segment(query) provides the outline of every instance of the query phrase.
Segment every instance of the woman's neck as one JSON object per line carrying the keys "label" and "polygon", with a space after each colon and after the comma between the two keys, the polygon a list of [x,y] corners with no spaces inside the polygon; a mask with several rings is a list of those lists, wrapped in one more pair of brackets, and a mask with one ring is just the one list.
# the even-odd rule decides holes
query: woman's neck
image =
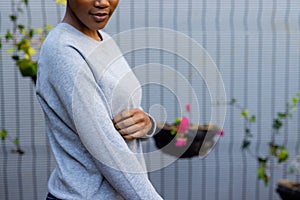
{"label": "woman's neck", "polygon": [[96,40],[97,41],[102,41],[102,37],[101,36],[97,30],[94,30],[90,29],[86,26],[68,9],[67,9],[66,13],[62,21],[62,22],[70,24],[72,26],[84,34],[91,38]]}

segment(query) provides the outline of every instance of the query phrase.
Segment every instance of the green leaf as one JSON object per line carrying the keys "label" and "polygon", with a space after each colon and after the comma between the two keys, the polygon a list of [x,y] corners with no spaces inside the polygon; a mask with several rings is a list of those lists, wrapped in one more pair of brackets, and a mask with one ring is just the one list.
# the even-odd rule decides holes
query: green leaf
{"label": "green leaf", "polygon": [[277,130],[278,130],[282,127],[283,123],[278,119],[274,119],[273,124],[273,128]]}
{"label": "green leaf", "polygon": [[17,153],[21,155],[23,155],[25,152],[21,149],[17,149],[16,152]]}
{"label": "green leaf", "polygon": [[295,97],[292,98],[292,102],[294,105],[298,104],[298,99]]}
{"label": "green leaf", "polygon": [[277,151],[279,147],[278,145],[270,144],[269,145],[270,150],[269,148],[269,150],[271,155],[276,157],[277,155]]}
{"label": "green leaf", "polygon": [[23,76],[28,76],[32,77],[36,76],[37,72],[37,63],[28,59],[22,59],[17,61],[17,66],[18,66],[20,71]]}
{"label": "green leaf", "polygon": [[14,140],[14,144],[17,145],[19,145],[19,139],[16,137]]}
{"label": "green leaf", "polygon": [[9,48],[8,50],[7,48],[7,53],[11,54],[15,52],[17,50],[14,48]]}
{"label": "green leaf", "polygon": [[279,112],[277,115],[279,119],[283,119],[287,117],[287,115],[288,114]]}
{"label": "green leaf", "polygon": [[180,118],[176,118],[175,120],[175,124],[178,125],[180,124],[181,120]]}
{"label": "green leaf", "polygon": [[265,187],[267,187],[269,182],[270,177],[265,173],[265,175],[263,179]]}
{"label": "green leaf", "polygon": [[266,187],[267,186],[268,186],[269,181],[269,177],[266,172],[266,165],[264,164],[260,166],[257,171],[257,176],[259,180],[263,180]]}
{"label": "green leaf", "polygon": [[249,113],[248,109],[244,109],[241,113],[241,116],[246,119],[248,118]]}
{"label": "green leaf", "polygon": [[48,31],[52,29],[52,25],[50,24],[46,24],[46,27],[45,27],[47,31]]}
{"label": "green leaf", "polygon": [[259,179],[263,179],[265,175],[265,168],[261,167],[259,167],[257,171],[257,175]]}
{"label": "green leaf", "polygon": [[230,106],[231,105],[235,104],[237,100],[234,98],[232,98],[230,102]]}
{"label": "green leaf", "polygon": [[38,34],[38,35],[43,33],[43,29],[42,28],[38,28],[37,30],[36,28],[36,32],[35,30],[36,34]]}
{"label": "green leaf", "polygon": [[269,158],[266,158],[258,157],[257,160],[258,161],[260,166],[265,167],[266,167],[266,166],[268,159]]}
{"label": "green leaf", "polygon": [[5,130],[1,130],[0,133],[0,137],[3,142],[5,140],[7,135],[7,131]]}
{"label": "green leaf", "polygon": [[31,28],[29,31],[29,37],[32,38],[33,38],[35,30]]}
{"label": "green leaf", "polygon": [[12,58],[13,60],[17,61],[21,58],[17,55],[13,55]]}
{"label": "green leaf", "polygon": [[2,37],[0,35],[0,50],[2,47]]}
{"label": "green leaf", "polygon": [[175,130],[171,130],[171,135],[176,135],[177,133],[177,131]]}
{"label": "green leaf", "polygon": [[21,29],[25,29],[25,26],[21,24],[19,24],[18,27],[18,29],[23,30]]}
{"label": "green leaf", "polygon": [[25,25],[19,24],[18,27],[19,31],[23,34],[24,34],[25,27],[23,26]]}
{"label": "green leaf", "polygon": [[13,36],[9,30],[8,29],[5,35],[5,38],[8,42],[9,39],[13,39]]}
{"label": "green leaf", "polygon": [[36,50],[35,49],[31,47],[30,42],[28,39],[24,38],[17,44],[18,50],[19,50],[23,51],[25,55],[25,58],[30,59],[31,56],[36,53]]}
{"label": "green leaf", "polygon": [[288,150],[286,148],[282,147],[281,146],[280,151],[278,155],[277,154],[278,162],[281,163],[287,160],[289,155],[288,152]]}
{"label": "green leaf", "polygon": [[250,119],[251,124],[252,123],[255,123],[256,121],[256,116],[254,115],[252,115]]}
{"label": "green leaf", "polygon": [[27,7],[28,3],[28,0],[23,0],[24,3]]}
{"label": "green leaf", "polygon": [[13,21],[13,22],[17,20],[17,16],[15,15],[11,15],[9,16],[11,21]]}
{"label": "green leaf", "polygon": [[36,54],[36,50],[34,48],[30,47],[26,53],[25,57],[29,59],[33,54]]}
{"label": "green leaf", "polygon": [[244,150],[248,148],[250,145],[251,143],[252,142],[246,139],[244,139],[242,144],[241,149]]}
{"label": "green leaf", "polygon": [[28,39],[24,38],[18,43],[17,44],[18,50],[20,50],[24,52],[25,53],[27,53],[29,48],[30,48],[30,43]]}

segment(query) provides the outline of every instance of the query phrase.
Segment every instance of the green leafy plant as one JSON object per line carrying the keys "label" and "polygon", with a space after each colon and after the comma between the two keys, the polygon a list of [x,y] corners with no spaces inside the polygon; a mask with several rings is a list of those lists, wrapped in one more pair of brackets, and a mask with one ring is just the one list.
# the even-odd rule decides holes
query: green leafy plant
{"label": "green leafy plant", "polygon": [[293,117],[292,112],[298,107],[300,100],[300,92],[293,97],[292,97],[290,102],[286,103],[285,108],[283,112],[278,112],[272,122],[272,130],[273,128],[271,139],[268,145],[269,151],[267,155],[263,156],[257,155],[251,152],[250,146],[252,141],[253,136],[252,129],[252,125],[256,123],[256,115],[251,115],[248,109],[243,107],[238,103],[236,99],[231,99],[230,105],[234,106],[240,110],[240,116],[245,120],[244,136],[241,147],[242,151],[247,151],[250,155],[254,156],[257,161],[259,165],[257,171],[257,175],[258,179],[262,180],[265,184],[267,186],[269,182],[270,176],[268,172],[272,168],[270,160],[273,158],[276,159],[278,164],[283,163],[287,161],[289,157],[289,153],[287,148],[283,144],[279,143],[276,139],[284,125],[287,124],[288,120]]}
{"label": "green leafy plant", "polygon": [[[13,11],[8,17],[12,25],[12,27],[6,31],[4,35],[0,36],[0,49],[2,49],[4,43],[11,47],[7,48],[7,53],[11,55],[12,60],[18,68],[22,76],[31,78],[34,84],[35,84],[37,72],[37,61],[34,55],[38,53],[42,44],[44,41],[46,36],[51,29],[51,25],[47,24],[42,28],[34,28],[29,24],[25,25],[19,22],[24,13],[28,8],[28,0],[17,0],[13,5]],[[20,146],[19,138],[13,138],[9,136],[7,131],[3,129],[4,130],[0,130],[0,137],[3,142],[7,140],[11,142],[15,145],[15,149],[12,151],[21,154],[25,153]],[[66,4],[66,0],[56,0],[56,3],[61,4]]]}
{"label": "green leafy plant", "polygon": [[24,152],[21,148],[19,143],[19,139],[18,137],[12,138],[8,135],[6,130],[1,130],[0,133],[0,137],[3,142],[6,140],[8,140],[15,145],[16,149],[13,149],[12,151],[13,153],[17,153],[21,155],[25,153]]}
{"label": "green leafy plant", "polygon": [[[7,53],[11,54],[11,58],[15,61],[16,66],[18,66],[20,72],[23,76],[27,77],[31,77],[35,83],[37,71],[37,61],[33,59],[33,55],[37,53],[47,34],[51,28],[51,26],[47,25],[43,28],[39,28],[35,29],[29,25],[25,26],[24,24],[19,23],[19,20],[23,14],[24,10],[28,9],[28,0],[21,0],[15,4],[14,12],[9,16],[9,18],[12,24],[12,28],[7,30],[4,37],[7,44],[8,42],[11,47],[7,49]],[[3,38],[1,37],[0,47],[2,47],[2,42]]]}

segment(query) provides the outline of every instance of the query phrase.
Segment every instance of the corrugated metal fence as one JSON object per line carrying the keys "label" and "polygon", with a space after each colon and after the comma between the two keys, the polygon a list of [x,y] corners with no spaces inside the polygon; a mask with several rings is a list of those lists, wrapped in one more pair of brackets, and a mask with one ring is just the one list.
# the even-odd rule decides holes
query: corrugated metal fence
{"label": "corrugated metal fence", "polygon": [[[298,0],[273,1],[267,0],[209,0],[196,1],[160,0],[122,0],[116,13],[105,30],[112,35],[130,29],[144,27],[162,27],[179,31],[192,38],[204,47],[215,62],[221,73],[224,81],[228,99],[236,98],[258,118],[253,128],[254,133],[252,150],[257,153],[266,152],[266,143],[270,141],[272,129],[271,121],[277,112],[283,110],[286,102],[300,89],[300,58],[299,54],[300,44],[300,4]],[[196,158],[179,160],[167,167],[149,174],[151,180],[159,192],[166,199],[202,199],[215,200],[251,199],[271,200],[279,198],[275,191],[277,180],[281,178],[298,178],[284,173],[288,166],[271,170],[270,186],[266,187],[256,177],[257,164],[253,158],[240,150],[243,134],[244,123],[238,111],[229,106],[224,126],[225,134],[211,154],[203,160]],[[43,114],[35,98],[34,86],[30,80],[22,77],[7,54],[8,44],[4,43],[0,55],[0,129],[6,129],[12,137],[18,136],[25,153],[22,157],[10,152],[14,145],[8,142],[2,142],[0,153],[0,199],[43,199],[47,191],[47,180],[54,165],[54,161],[45,136]],[[29,0],[29,9],[23,15],[22,21],[36,27],[41,27],[48,23],[54,25],[63,17],[64,7],[56,5],[55,1]],[[170,66],[184,74],[188,64],[175,56],[159,50],[146,50],[127,55],[128,62],[134,67],[142,64],[155,62]],[[169,112],[166,120],[170,121],[179,115],[178,105],[174,99],[169,100],[167,92],[162,89],[157,89],[145,86],[143,104],[146,109],[157,103],[166,107]],[[279,137],[290,150],[291,160],[300,150],[300,110],[298,109]],[[209,123],[211,103],[206,85],[202,80],[198,83],[196,79],[192,81],[197,89],[197,94],[200,100],[201,123]],[[10,26],[9,16],[17,0],[8,2],[0,1],[0,31],[3,36]],[[153,139],[144,144],[147,151],[155,149]],[[149,43],[159,37],[149,38]]]}

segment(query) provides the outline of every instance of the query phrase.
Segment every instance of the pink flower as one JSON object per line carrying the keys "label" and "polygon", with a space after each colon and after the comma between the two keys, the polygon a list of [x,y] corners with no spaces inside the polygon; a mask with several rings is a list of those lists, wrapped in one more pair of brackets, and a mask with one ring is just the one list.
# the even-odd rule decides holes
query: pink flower
{"label": "pink flower", "polygon": [[184,116],[183,118],[182,118],[177,131],[179,133],[183,133],[189,129],[189,119],[188,118]]}
{"label": "pink flower", "polygon": [[177,147],[185,146],[187,143],[186,138],[178,138],[175,144]]}
{"label": "pink flower", "polygon": [[218,136],[222,137],[223,135],[224,137],[224,132],[225,131],[221,130],[218,132]]}
{"label": "pink flower", "polygon": [[191,107],[190,104],[186,104],[186,109],[189,113],[191,111]]}

